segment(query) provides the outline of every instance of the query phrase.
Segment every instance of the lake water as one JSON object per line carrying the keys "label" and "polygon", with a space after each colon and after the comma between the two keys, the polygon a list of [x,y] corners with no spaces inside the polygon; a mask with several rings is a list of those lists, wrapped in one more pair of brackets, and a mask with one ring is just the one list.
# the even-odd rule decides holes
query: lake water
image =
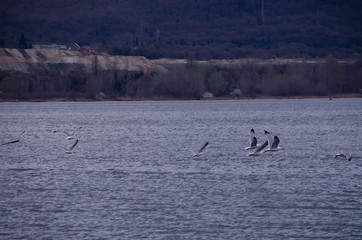
{"label": "lake water", "polygon": [[[141,239],[339,239],[362,239],[362,103],[362,99],[306,99],[300,100],[185,101],[97,102],[0,103],[1,142],[11,141],[24,131],[18,143],[0,146],[0,239]],[[253,127],[261,144],[265,140],[264,129],[279,136],[283,151],[269,152],[258,157],[249,157],[244,149],[249,143],[249,131]],[[75,130],[79,142],[70,155],[64,153],[76,140],[67,140],[65,134],[52,132]],[[345,159],[333,158],[338,151],[347,151],[360,158],[355,158],[350,162]],[[197,151],[206,141],[210,143],[202,157],[193,160],[191,150]]]}

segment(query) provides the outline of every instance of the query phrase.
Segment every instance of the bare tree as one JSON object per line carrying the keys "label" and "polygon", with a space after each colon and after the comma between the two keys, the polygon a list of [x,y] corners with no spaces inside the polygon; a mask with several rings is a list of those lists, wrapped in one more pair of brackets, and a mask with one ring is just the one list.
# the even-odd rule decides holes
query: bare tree
{"label": "bare tree", "polygon": [[265,21],[264,14],[264,0],[261,0],[261,12],[262,24],[264,24],[264,19]]}

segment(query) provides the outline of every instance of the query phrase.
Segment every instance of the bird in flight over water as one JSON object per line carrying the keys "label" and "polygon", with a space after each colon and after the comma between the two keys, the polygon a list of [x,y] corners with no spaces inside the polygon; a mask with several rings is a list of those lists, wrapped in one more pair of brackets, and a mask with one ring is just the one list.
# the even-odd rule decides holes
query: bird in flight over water
{"label": "bird in flight over water", "polygon": [[279,146],[280,140],[277,136],[274,136],[269,132],[265,130],[264,131],[268,139],[268,142],[269,148],[264,151],[274,151],[283,150],[284,148]]}
{"label": "bird in flight over water", "polygon": [[[54,130],[53,133],[62,133],[66,135],[66,139],[69,140],[70,140],[74,139],[75,131],[74,129],[71,133],[69,133],[65,131]],[[77,128],[79,129],[83,128],[81,127]]]}
{"label": "bird in flight over water", "polygon": [[246,147],[245,150],[248,150],[257,148],[259,145],[257,144],[257,140],[254,129],[252,128],[250,132],[250,146]]}
{"label": "bird in flight over water", "polygon": [[192,151],[193,155],[194,153],[193,157],[197,157],[202,155],[205,148],[208,146],[209,142],[206,142],[200,150],[196,153]]}
{"label": "bird in flight over water", "polygon": [[73,145],[68,149],[70,150],[64,150],[66,154],[67,152],[67,154],[71,153],[75,146],[78,144],[79,140],[77,139]]}
{"label": "bird in flight over water", "polygon": [[20,136],[26,132],[24,130],[22,133],[17,136],[14,140],[10,141],[0,144],[0,146],[11,144],[16,143],[20,141]]}
{"label": "bird in flight over water", "polygon": [[259,147],[255,152],[248,154],[248,156],[259,156],[265,152],[266,151],[261,151],[268,145],[268,141],[265,141],[264,144]]}
{"label": "bird in flight over water", "polygon": [[351,153],[347,153],[341,152],[343,153],[337,153],[335,156],[335,158],[342,157],[348,160],[349,161],[353,160],[352,159],[352,157]]}

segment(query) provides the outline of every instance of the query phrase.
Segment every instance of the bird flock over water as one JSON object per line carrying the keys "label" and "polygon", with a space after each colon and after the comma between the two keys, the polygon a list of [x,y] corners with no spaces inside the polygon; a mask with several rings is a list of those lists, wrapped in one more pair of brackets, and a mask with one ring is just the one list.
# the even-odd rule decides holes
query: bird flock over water
{"label": "bird flock over water", "polygon": [[[268,131],[264,129],[264,133],[266,137],[266,141],[262,144],[259,143],[254,129],[252,128],[250,131],[250,141],[249,146],[245,147],[245,151],[247,152],[247,156],[259,156],[268,152],[272,151],[276,151],[283,150],[284,147],[279,146],[280,140],[278,136],[272,134]],[[60,133],[65,135],[67,140],[71,140],[75,139],[75,132],[83,127],[79,127],[74,130],[70,132],[65,131],[61,130],[53,130],[53,133]],[[209,142],[206,142],[199,150],[195,152],[191,150],[192,154],[192,158],[197,158],[201,156],[205,153],[205,149],[209,146]],[[21,136],[26,132],[24,131],[18,135],[14,138],[5,142],[0,144],[2,146],[19,143]],[[340,153],[335,154],[335,158],[343,158],[351,162],[352,158],[351,153],[340,152]],[[66,154],[70,154],[79,142],[79,139],[76,139],[74,143],[67,149],[62,148]]]}
{"label": "bird flock over water", "polygon": [[[250,146],[246,147],[246,151],[256,149],[256,151],[249,153],[248,152],[248,156],[258,156],[265,153],[269,151],[276,151],[283,150],[284,148],[279,146],[280,141],[278,137],[277,136],[273,136],[271,133],[266,130],[264,130],[265,136],[266,134],[267,140],[262,145],[258,144],[257,138],[256,137],[255,130],[252,128],[250,132]],[[268,148],[265,147],[269,146],[268,147]]]}
{"label": "bird flock over water", "polygon": [[[285,148],[279,146],[280,141],[278,137],[279,136],[274,136],[269,132],[266,130],[264,130],[265,136],[266,134],[267,139],[263,144],[259,144],[256,135],[255,130],[252,128],[250,132],[250,145],[244,149],[248,152],[247,156],[259,156],[269,151],[277,151],[282,150]],[[204,149],[208,146],[209,142],[206,142],[203,146],[199,151],[195,152],[192,151],[193,155],[193,158],[201,156],[204,152]]]}
{"label": "bird flock over water", "polygon": [[[259,144],[256,135],[255,130],[252,128],[250,131],[250,144],[245,149],[246,152],[247,150],[247,156],[259,156],[266,153],[266,152],[283,150],[285,148],[280,146],[279,147],[280,140],[278,136],[274,135],[272,135],[269,131],[265,130],[264,131],[265,134],[267,139],[263,144]],[[209,144],[209,142],[206,142],[199,151],[196,152],[192,151],[193,155],[193,158],[199,157],[199,156],[203,155],[205,149]],[[336,153],[335,158],[340,158],[338,157],[344,158],[351,162],[352,158],[352,157],[351,153],[347,153],[341,152],[341,153]]]}
{"label": "bird flock over water", "polygon": [[[53,130],[53,133],[60,133],[66,135],[66,140],[73,140],[75,137],[76,130],[73,130],[73,131],[69,133],[65,131],[59,130]],[[21,137],[25,132],[24,130],[23,132],[12,139],[0,144],[0,146],[8,145],[17,143],[20,141]],[[68,148],[63,148],[64,152],[67,154],[73,153],[72,152],[72,151],[78,143],[79,141],[79,139],[76,139],[74,143]],[[82,128],[83,127],[80,127],[76,129],[78,130]]]}

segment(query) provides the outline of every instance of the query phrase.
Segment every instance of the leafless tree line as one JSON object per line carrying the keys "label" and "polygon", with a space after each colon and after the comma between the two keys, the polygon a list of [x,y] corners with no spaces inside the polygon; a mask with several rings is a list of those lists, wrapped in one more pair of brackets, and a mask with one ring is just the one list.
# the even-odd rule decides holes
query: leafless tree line
{"label": "leafless tree line", "polygon": [[121,98],[136,99],[168,98],[183,99],[200,99],[205,91],[211,91],[215,97],[231,97],[236,88],[245,97],[276,96],[320,96],[335,93],[358,93],[362,87],[362,60],[358,60],[351,64],[341,64],[330,55],[324,63],[313,63],[263,64],[255,60],[245,64],[225,66],[214,66],[206,64],[188,64],[169,67],[167,72],[145,74],[141,72],[107,71],[96,69],[92,72],[87,72],[80,66],[74,66],[70,67],[64,64],[53,65],[46,68],[34,67],[34,71],[29,74],[14,72],[0,72],[0,99],[18,99],[22,100],[63,98],[70,99],[117,99]]}

